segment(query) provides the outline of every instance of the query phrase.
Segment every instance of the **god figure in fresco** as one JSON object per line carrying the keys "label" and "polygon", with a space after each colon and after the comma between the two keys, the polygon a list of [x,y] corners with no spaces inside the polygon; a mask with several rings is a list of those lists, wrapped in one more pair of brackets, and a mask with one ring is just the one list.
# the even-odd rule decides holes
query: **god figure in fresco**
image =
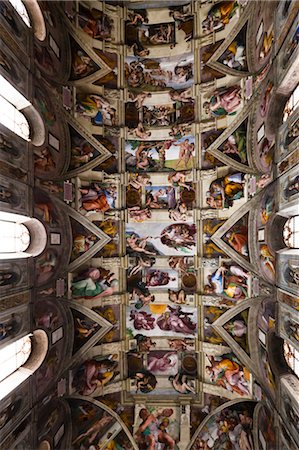
{"label": "god figure in fresco", "polygon": [[169,331],[176,332],[184,334],[195,334],[197,325],[193,322],[190,316],[193,316],[193,312],[182,311],[182,308],[179,306],[175,308],[168,305],[168,311],[159,316],[157,320],[157,324],[160,329],[165,331]]}
{"label": "god figure in fresco", "polygon": [[179,224],[174,224],[167,227],[162,231],[160,238],[163,244],[173,248],[177,248],[181,246],[190,249],[196,245],[196,228],[195,224],[177,223]]}
{"label": "god figure in fresco", "polygon": [[227,208],[233,205],[234,201],[242,197],[244,193],[244,186],[245,182],[243,173],[235,173],[227,175],[223,178],[215,179],[210,185],[207,195],[206,201],[208,205],[212,208],[217,209]]}

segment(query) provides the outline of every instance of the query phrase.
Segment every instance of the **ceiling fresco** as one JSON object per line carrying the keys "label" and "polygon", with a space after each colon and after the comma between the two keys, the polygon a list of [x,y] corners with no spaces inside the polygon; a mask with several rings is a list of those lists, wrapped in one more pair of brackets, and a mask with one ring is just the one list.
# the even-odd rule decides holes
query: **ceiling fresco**
{"label": "ceiling fresco", "polygon": [[[282,423],[286,417],[295,423],[299,413],[287,381],[281,398],[279,369],[273,363],[273,354],[280,345],[274,338],[275,332],[298,350],[298,320],[291,316],[298,308],[298,254],[285,255],[282,231],[290,214],[277,213],[298,201],[298,173],[289,155],[298,146],[298,112],[291,111],[286,124],[281,125],[286,94],[279,92],[277,62],[284,25],[291,30],[285,55],[283,71],[297,54],[298,32],[291,29],[296,7],[281,12],[280,2],[218,1],[143,2],[137,1],[79,1],[41,2],[47,30],[45,41],[33,40],[30,98],[44,125],[44,141],[38,145],[29,144],[32,152],[26,160],[19,137],[0,127],[0,159],[10,163],[18,160],[17,181],[11,182],[7,172],[0,176],[1,204],[6,212],[29,213],[27,189],[31,189],[30,205],[34,216],[44,225],[47,241],[44,252],[28,261],[0,263],[0,287],[7,296],[20,290],[20,283],[32,290],[32,327],[44,330],[50,344],[44,361],[29,384],[41,406],[33,417],[37,425],[34,433],[26,425],[34,413],[17,414],[22,402],[29,406],[28,390],[10,395],[0,413],[0,427],[6,431],[2,449],[26,447],[9,446],[23,437],[37,449],[118,450],[279,450],[287,449],[288,432],[298,435],[297,426]],[[1,343],[23,333],[28,299],[23,300],[17,311],[1,318]],[[7,65],[0,69],[26,95],[26,82],[9,47]],[[6,29],[14,30],[22,52],[26,50],[24,29],[6,15]],[[24,426],[19,432],[15,424],[22,419]]]}

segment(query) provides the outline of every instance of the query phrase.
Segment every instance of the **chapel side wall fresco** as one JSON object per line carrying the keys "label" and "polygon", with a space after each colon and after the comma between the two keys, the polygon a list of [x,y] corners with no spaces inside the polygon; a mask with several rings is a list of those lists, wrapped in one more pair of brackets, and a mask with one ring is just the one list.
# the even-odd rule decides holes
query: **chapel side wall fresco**
{"label": "chapel side wall fresco", "polygon": [[[248,449],[275,448],[297,434],[287,421],[299,414],[294,403],[296,388],[287,377],[283,384],[273,362],[270,335],[277,334],[297,348],[296,325],[292,317],[297,307],[297,257],[279,246],[285,246],[272,238],[275,225],[282,234],[283,222],[276,217],[296,202],[297,194],[296,161],[298,110],[291,110],[277,133],[271,116],[281,114],[293,87],[285,84],[283,71],[294,71],[294,25],[283,39],[279,20],[295,20],[294,6],[283,12],[279,1],[276,10],[264,2],[184,2],[180,5],[120,5],[113,2],[40,2],[47,29],[45,41],[33,41],[14,13],[4,15],[4,36],[10,36],[2,50],[8,61],[0,70],[33,103],[45,127],[45,139],[41,145],[24,142],[4,127],[0,128],[2,209],[37,217],[46,228],[47,246],[38,258],[0,263],[1,289],[7,305],[1,313],[1,346],[34,329],[44,329],[50,342],[45,360],[29,382],[12,394],[1,409],[4,424],[1,445],[6,449],[23,437],[40,449],[48,445],[58,448],[148,448],[213,449],[223,439],[231,445],[242,438]],[[29,69],[21,61],[31,48],[33,65]],[[220,433],[219,422],[226,420],[231,432]],[[29,427],[34,414],[37,421],[36,432]],[[8,294],[14,292],[19,302],[10,303]],[[279,404],[284,414],[269,412]],[[275,283],[281,288],[275,304]],[[31,289],[26,300],[21,296],[24,289]],[[281,70],[274,61],[285,59]],[[287,400],[278,400],[278,388]],[[23,326],[30,313],[31,325]],[[289,320],[281,321],[287,310]]]}

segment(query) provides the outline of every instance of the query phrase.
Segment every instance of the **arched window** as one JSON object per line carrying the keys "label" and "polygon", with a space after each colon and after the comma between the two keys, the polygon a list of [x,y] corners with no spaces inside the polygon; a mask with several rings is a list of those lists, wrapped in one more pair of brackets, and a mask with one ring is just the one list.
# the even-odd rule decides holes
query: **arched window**
{"label": "arched window", "polygon": [[292,248],[299,249],[299,215],[292,217],[288,219],[284,226],[283,232],[283,236],[285,244],[287,247]]}
{"label": "arched window", "polygon": [[47,235],[44,226],[36,219],[25,216],[12,213],[2,212],[0,214],[0,259],[7,259],[26,258],[39,255],[44,249],[47,241]]}
{"label": "arched window", "polygon": [[[7,345],[0,349],[0,365],[1,369],[0,374],[0,401],[9,394],[28,378],[32,374],[38,369],[44,360],[48,349],[48,341],[46,333],[42,330],[36,330],[32,334],[28,334],[14,342]],[[32,340],[34,341],[34,345],[32,345]]]}
{"label": "arched window", "polygon": [[41,41],[45,40],[46,36],[46,28],[44,18],[40,7],[37,0],[27,0],[24,2],[20,0],[9,0],[9,1],[24,22],[29,28],[33,27],[35,37]]}
{"label": "arched window", "polygon": [[299,104],[299,85],[298,85],[293,92],[290,97],[285,106],[283,114],[283,121],[285,122],[292,113],[297,107]]}
{"label": "arched window", "polygon": [[30,355],[31,351],[31,339],[29,333],[28,335],[23,337],[12,343],[0,349],[0,364],[1,368],[0,377],[0,383],[24,364],[28,359]]}
{"label": "arched window", "polygon": [[0,248],[1,253],[18,253],[25,252],[29,246],[30,242],[30,236],[29,231],[24,224],[20,223],[16,223],[2,220],[0,220]]}
{"label": "arched window", "polygon": [[24,4],[21,0],[9,0],[9,1],[14,8],[27,26],[30,27],[31,27],[30,19],[28,13]]}
{"label": "arched window", "polygon": [[299,379],[299,353],[292,345],[285,341],[284,344],[284,353],[285,359],[288,365],[293,371]]}
{"label": "arched window", "polygon": [[19,136],[28,141],[30,140],[30,129],[28,121],[24,115],[21,111],[32,104],[20,93],[0,74],[0,122],[6,127]]}

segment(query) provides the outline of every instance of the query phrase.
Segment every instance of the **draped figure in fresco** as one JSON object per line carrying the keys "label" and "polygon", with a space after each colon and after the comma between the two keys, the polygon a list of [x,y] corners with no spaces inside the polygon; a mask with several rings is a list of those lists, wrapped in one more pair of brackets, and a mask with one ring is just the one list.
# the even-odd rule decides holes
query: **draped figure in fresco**
{"label": "draped figure in fresco", "polygon": [[92,247],[96,242],[96,236],[92,235],[88,235],[78,234],[74,236],[73,243],[73,247],[72,251],[73,257],[76,257],[81,254],[84,253]]}
{"label": "draped figure in fresco", "polygon": [[244,256],[248,256],[248,227],[244,225],[237,225],[239,226],[234,226],[233,229],[226,233],[225,237],[230,246],[240,254]]}
{"label": "draped figure in fresco", "polygon": [[115,278],[115,274],[110,272],[111,271],[101,268],[95,268],[91,267],[86,271],[78,275],[72,282],[71,291],[72,289],[72,296],[76,298],[100,298],[111,295],[114,293],[117,288],[118,284],[118,280]]}
{"label": "draped figure in fresco", "polygon": [[93,38],[95,39],[112,41],[113,20],[109,16],[98,10],[93,7],[91,10],[80,8],[78,15],[79,26],[83,29],[83,31]]}
{"label": "draped figure in fresco", "polygon": [[79,78],[79,77],[82,78],[90,74],[97,69],[96,65],[88,55],[80,49],[78,49],[73,53],[72,58],[72,67],[73,75]]}
{"label": "draped figure in fresco", "polygon": [[116,117],[116,108],[111,107],[110,103],[101,96],[97,94],[88,94],[80,95],[80,93],[77,97],[76,112],[85,117],[89,117],[94,125],[103,125],[111,126],[116,125],[117,120]]}
{"label": "draped figure in fresco", "polygon": [[242,396],[246,395],[250,395],[248,388],[248,383],[244,377],[244,371],[238,362],[237,362],[229,355],[223,355],[220,357],[208,356],[211,366],[206,366],[206,371],[209,376],[211,381],[220,386],[224,388],[237,393]]}
{"label": "draped figure in fresco", "polygon": [[205,285],[204,290],[205,294],[214,294],[223,295],[235,300],[240,300],[246,298],[248,293],[246,280],[249,278],[249,274],[237,266],[231,266],[228,268],[224,266],[220,266],[213,274],[208,276],[208,280],[209,284]]}
{"label": "draped figure in fresco", "polygon": [[244,174],[240,173],[235,173],[224,176],[225,177],[214,180],[210,185],[209,189],[207,192],[207,197],[206,201],[208,205],[212,208],[218,209],[227,208],[233,205],[234,201],[242,197],[244,193]]}
{"label": "draped figure in fresco", "polygon": [[133,325],[136,331],[137,330],[143,330],[141,329],[148,330],[153,330],[155,327],[155,319],[151,314],[147,313],[144,311],[131,310],[130,315],[130,321],[133,321]]}
{"label": "draped figure in fresco", "polygon": [[246,51],[245,46],[243,41],[236,39],[231,43],[227,49],[219,59],[219,61],[230,68],[237,70],[247,70],[246,55]]}
{"label": "draped figure in fresco", "polygon": [[70,161],[71,168],[77,168],[84,164],[88,163],[95,156],[96,152],[96,151],[93,147],[88,141],[77,139],[74,138],[72,143],[71,154],[71,163]]}
{"label": "draped figure in fresco", "polygon": [[81,200],[82,204],[82,208],[86,211],[100,211],[105,212],[111,209],[115,208],[115,203],[117,196],[117,186],[113,185],[101,186],[96,183],[92,183],[90,186],[81,188],[79,190],[82,195]]}
{"label": "draped figure in fresco", "polygon": [[233,1],[225,1],[219,2],[211,7],[208,13],[206,19],[202,23],[202,28],[204,33],[210,33],[214,31],[219,31],[223,29],[229,22],[236,12],[239,5],[237,1],[231,0]]}
{"label": "draped figure in fresco", "polygon": [[78,391],[82,395],[90,395],[98,388],[104,386],[116,376],[116,370],[118,366],[118,354],[102,356],[84,362],[75,375],[73,385]]}
{"label": "draped figure in fresco", "polygon": [[169,417],[171,417],[173,413],[173,410],[169,408],[169,409],[158,410],[150,413],[147,408],[142,408],[139,412],[139,416],[142,421],[138,428],[135,438],[138,445],[140,449],[155,450],[159,444],[164,444],[164,448],[171,450],[175,450],[175,441],[170,435],[167,428],[169,424]]}
{"label": "draped figure in fresco", "polygon": [[212,116],[221,118],[227,115],[235,115],[238,107],[240,106],[242,98],[241,95],[241,89],[239,85],[235,85],[227,88],[223,87],[214,92],[209,101],[204,102],[203,106],[204,110],[208,116]]}
{"label": "draped figure in fresco", "polygon": [[224,144],[222,149],[223,153],[228,155],[237,160],[238,162],[245,163],[247,162],[246,141],[246,130],[240,128],[234,132],[228,138]]}

